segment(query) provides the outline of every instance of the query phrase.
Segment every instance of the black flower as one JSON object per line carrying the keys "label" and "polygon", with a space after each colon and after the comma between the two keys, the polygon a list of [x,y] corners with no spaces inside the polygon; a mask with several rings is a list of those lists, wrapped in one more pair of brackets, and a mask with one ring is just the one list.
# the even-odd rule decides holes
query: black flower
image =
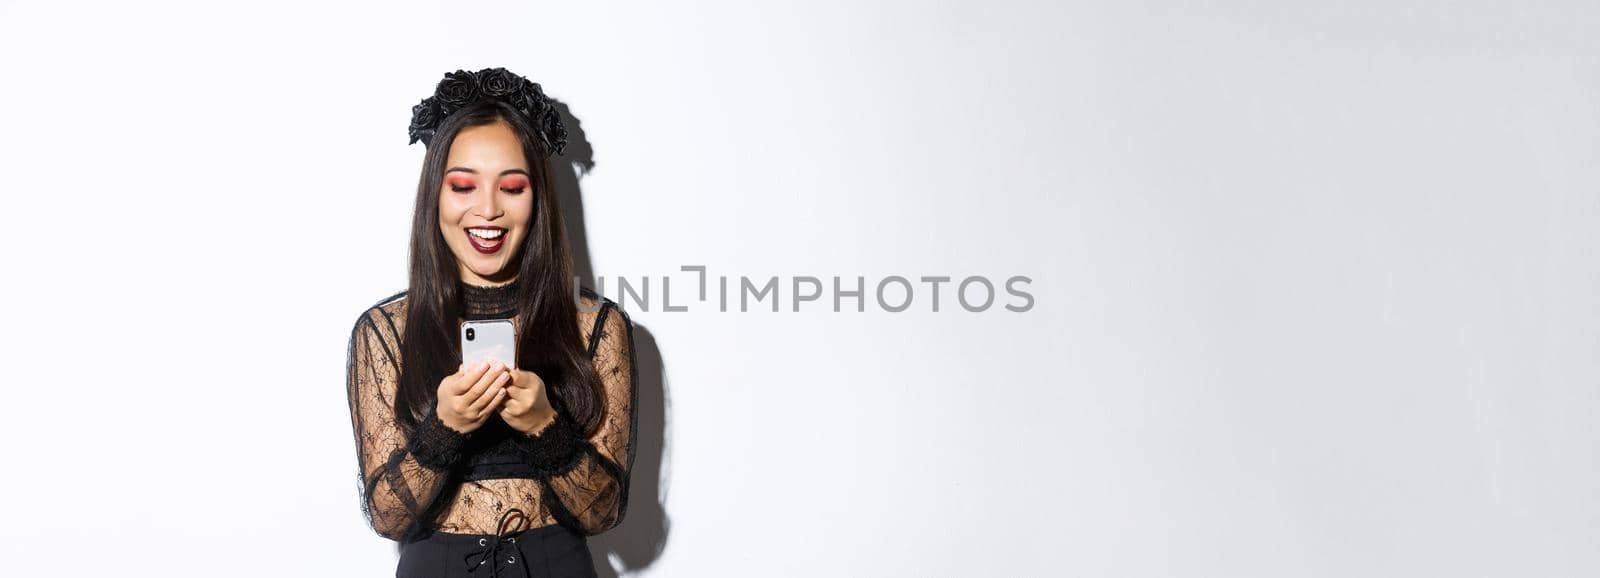
{"label": "black flower", "polygon": [[460,70],[448,74],[437,84],[435,95],[442,103],[459,107],[472,102],[481,96],[479,81],[476,73]]}
{"label": "black flower", "polygon": [[522,86],[524,79],[502,68],[491,68],[479,71],[477,79],[483,94],[490,97],[499,97],[517,92]]}
{"label": "black flower", "polygon": [[437,121],[441,118],[436,100],[432,98],[426,98],[413,107],[411,123],[408,130],[410,137],[409,145],[420,140],[424,142],[425,146],[431,137],[437,125]]}
{"label": "black flower", "polygon": [[560,113],[551,107],[546,111],[540,127],[540,131],[547,141],[549,149],[558,155],[562,154],[566,143],[567,134]]}

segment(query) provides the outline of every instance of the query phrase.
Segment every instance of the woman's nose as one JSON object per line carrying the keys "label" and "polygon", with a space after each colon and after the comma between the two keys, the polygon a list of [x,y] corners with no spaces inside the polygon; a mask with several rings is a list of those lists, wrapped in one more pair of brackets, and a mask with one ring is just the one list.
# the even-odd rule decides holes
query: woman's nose
{"label": "woman's nose", "polygon": [[487,218],[495,218],[499,216],[499,202],[498,195],[492,190],[480,191],[475,202],[480,216]]}

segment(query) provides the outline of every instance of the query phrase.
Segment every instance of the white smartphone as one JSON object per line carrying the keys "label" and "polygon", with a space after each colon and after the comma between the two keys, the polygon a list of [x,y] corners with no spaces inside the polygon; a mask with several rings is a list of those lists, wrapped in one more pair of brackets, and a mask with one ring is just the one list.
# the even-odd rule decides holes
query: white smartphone
{"label": "white smartphone", "polygon": [[461,322],[460,339],[463,361],[469,369],[479,362],[489,359],[498,359],[508,367],[516,367],[516,338],[513,319],[490,319],[488,320],[470,320]]}

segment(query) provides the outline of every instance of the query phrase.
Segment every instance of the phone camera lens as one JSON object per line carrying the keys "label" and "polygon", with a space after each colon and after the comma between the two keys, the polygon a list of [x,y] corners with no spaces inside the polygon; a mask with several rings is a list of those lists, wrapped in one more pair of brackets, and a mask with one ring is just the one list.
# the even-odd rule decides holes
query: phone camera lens
{"label": "phone camera lens", "polygon": [[467,328],[465,332],[465,338],[470,341],[474,340],[475,334],[475,328]]}

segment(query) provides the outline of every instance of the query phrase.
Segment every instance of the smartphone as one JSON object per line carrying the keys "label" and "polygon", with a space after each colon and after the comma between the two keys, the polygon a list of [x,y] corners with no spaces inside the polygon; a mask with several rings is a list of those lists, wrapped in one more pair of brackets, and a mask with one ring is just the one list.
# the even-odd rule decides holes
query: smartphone
{"label": "smartphone", "polygon": [[516,338],[513,320],[509,319],[463,320],[460,329],[460,339],[462,359],[468,369],[486,359],[498,359],[507,367],[516,367]]}

